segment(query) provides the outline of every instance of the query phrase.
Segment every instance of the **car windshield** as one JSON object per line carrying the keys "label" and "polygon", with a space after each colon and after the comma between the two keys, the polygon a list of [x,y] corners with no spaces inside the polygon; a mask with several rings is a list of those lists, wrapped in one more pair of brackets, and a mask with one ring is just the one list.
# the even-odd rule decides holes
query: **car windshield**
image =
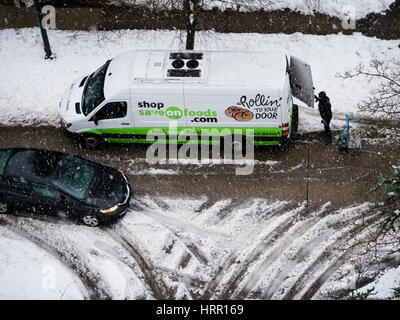
{"label": "car windshield", "polygon": [[108,66],[112,60],[108,60],[105,64],[92,74],[87,80],[85,88],[83,92],[82,101],[82,113],[86,116],[96,108],[99,104],[105,100],[104,93],[104,86],[105,78]]}
{"label": "car windshield", "polygon": [[95,172],[95,168],[94,164],[79,158],[69,155],[58,162],[57,174],[52,183],[57,187],[66,193],[74,197],[79,199],[83,199],[90,185],[93,178]]}

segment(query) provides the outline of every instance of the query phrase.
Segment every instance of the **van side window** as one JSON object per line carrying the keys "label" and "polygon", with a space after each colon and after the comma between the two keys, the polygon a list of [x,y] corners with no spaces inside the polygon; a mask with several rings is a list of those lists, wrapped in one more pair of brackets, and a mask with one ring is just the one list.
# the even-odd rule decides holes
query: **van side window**
{"label": "van side window", "polygon": [[124,118],[127,114],[127,102],[112,102],[108,103],[99,110],[96,115],[97,120]]}

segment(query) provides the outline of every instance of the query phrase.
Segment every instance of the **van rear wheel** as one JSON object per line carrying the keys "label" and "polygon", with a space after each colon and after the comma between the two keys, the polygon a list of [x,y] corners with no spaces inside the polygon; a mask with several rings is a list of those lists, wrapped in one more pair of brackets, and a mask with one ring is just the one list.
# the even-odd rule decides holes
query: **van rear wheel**
{"label": "van rear wheel", "polygon": [[103,138],[102,140],[101,136],[92,134],[87,134],[83,136],[82,140],[82,144],[84,148],[93,150],[98,149],[100,148],[103,143]]}
{"label": "van rear wheel", "polygon": [[292,117],[292,134],[296,134],[298,131],[298,115],[299,117],[298,109],[298,105],[293,104]]}

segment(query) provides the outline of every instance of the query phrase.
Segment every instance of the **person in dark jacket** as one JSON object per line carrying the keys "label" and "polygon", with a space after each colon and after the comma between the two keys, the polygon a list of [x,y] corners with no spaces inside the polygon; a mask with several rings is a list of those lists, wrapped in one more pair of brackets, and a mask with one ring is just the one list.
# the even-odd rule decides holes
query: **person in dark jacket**
{"label": "person in dark jacket", "polygon": [[319,96],[315,96],[316,101],[319,102],[318,108],[322,119],[321,123],[323,123],[326,137],[326,142],[331,144],[332,140],[332,139],[330,127],[330,122],[332,118],[332,113],[330,100],[329,98],[324,91],[322,91],[317,95]]}

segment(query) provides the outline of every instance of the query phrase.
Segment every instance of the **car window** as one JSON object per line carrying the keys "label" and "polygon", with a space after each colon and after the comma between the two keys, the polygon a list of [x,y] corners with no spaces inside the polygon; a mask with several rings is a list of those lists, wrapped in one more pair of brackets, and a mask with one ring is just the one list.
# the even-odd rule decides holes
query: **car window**
{"label": "car window", "polygon": [[4,169],[11,154],[12,150],[0,150],[0,175],[2,175],[4,171]]}
{"label": "car window", "polygon": [[125,102],[112,102],[108,103],[99,110],[96,114],[96,119],[99,120],[111,119],[122,118],[126,117],[127,113],[127,103]]}
{"label": "car window", "polygon": [[56,199],[60,200],[60,192],[49,187],[45,185],[37,184],[32,184],[32,188],[35,194],[42,197]]}

